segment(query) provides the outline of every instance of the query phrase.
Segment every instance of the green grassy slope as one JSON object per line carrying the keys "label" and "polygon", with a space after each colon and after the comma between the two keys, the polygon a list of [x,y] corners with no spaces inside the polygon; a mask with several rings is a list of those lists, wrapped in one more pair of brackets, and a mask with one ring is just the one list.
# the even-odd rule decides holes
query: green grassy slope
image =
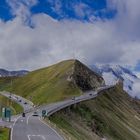
{"label": "green grassy slope", "polygon": [[17,77],[0,77],[0,89],[1,91],[5,89],[11,85],[13,81],[14,80],[19,78]]}
{"label": "green grassy slope", "polygon": [[12,109],[12,113],[13,115],[21,113],[23,110],[23,108],[19,105],[16,103],[12,101],[6,97],[0,95],[0,115],[1,117],[1,113],[2,107],[10,107]]}
{"label": "green grassy slope", "polygon": [[1,128],[0,126],[0,140],[9,140],[9,136],[10,130],[7,128]]}
{"label": "green grassy slope", "polygon": [[[127,93],[126,93],[117,86],[115,88],[108,90],[105,91],[99,96],[94,100],[87,101],[79,104],[76,107],[72,106],[71,108],[67,108],[55,114],[51,117],[50,116],[50,120],[57,124],[64,132],[72,138],[72,140],[97,140],[100,138],[107,138],[107,140],[139,140],[140,138],[140,114],[133,108],[136,108],[136,103],[135,106],[130,97],[129,97]],[[140,104],[137,104],[137,109],[139,108],[140,110]]]}
{"label": "green grassy slope", "polygon": [[70,60],[68,61],[64,61],[54,65],[47,68],[40,69],[35,71],[31,72],[25,76],[20,78],[17,80],[13,81],[12,87],[8,88],[8,90],[25,97],[25,98],[30,99],[36,104],[38,104],[54,102],[68,98],[75,95],[79,95],[80,93],[80,89],[73,84],[74,83],[68,81],[67,78],[69,74],[70,73],[71,73],[74,62],[75,61]]}

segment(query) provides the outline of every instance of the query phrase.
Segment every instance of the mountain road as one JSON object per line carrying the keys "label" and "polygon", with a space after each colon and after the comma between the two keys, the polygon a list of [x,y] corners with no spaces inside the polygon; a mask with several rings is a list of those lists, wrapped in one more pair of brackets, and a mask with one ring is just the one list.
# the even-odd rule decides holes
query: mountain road
{"label": "mountain road", "polygon": [[[85,101],[96,98],[99,95],[97,94],[103,90],[108,89],[113,87],[115,86],[104,86],[106,87],[101,87],[99,88],[95,91],[91,91],[87,92],[82,95],[77,97],[73,97],[70,99],[63,101],[55,103],[52,103],[48,105],[43,105],[36,108],[35,109],[33,103],[22,97],[6,92],[0,92],[0,94],[7,97],[16,102],[22,106],[24,110],[24,112],[27,112],[25,117],[22,117],[22,115],[12,116],[13,124],[10,125],[11,131],[11,140],[63,140],[65,139],[61,136],[52,128],[42,121],[44,120],[41,119],[42,113],[42,111],[45,110],[46,112],[46,116],[49,116],[62,109],[72,105],[80,102]],[[0,125],[4,124],[5,122],[2,123],[1,121]],[[32,115],[36,112],[38,114],[34,115]]]}

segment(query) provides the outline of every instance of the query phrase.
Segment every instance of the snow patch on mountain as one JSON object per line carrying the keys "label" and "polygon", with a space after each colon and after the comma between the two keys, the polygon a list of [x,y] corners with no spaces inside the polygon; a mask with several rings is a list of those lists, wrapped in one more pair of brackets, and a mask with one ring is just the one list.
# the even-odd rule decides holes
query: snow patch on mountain
{"label": "snow patch on mountain", "polygon": [[4,69],[0,69],[0,77],[8,77],[17,76],[18,77],[26,75],[26,74],[29,72],[25,70],[15,71],[8,71]]}
{"label": "snow patch on mountain", "polygon": [[108,72],[104,72],[102,75],[106,83],[106,85],[109,85],[116,84],[117,79],[113,74],[112,72],[106,73]]}
{"label": "snow patch on mountain", "polygon": [[115,84],[118,80],[119,79],[121,79],[122,80],[124,85],[124,89],[127,93],[133,97],[137,97],[140,98],[140,78],[133,73],[132,71],[127,68],[123,67],[119,65],[95,65],[91,67],[93,71],[94,70],[95,71],[103,77],[106,83],[106,85],[111,85]]}

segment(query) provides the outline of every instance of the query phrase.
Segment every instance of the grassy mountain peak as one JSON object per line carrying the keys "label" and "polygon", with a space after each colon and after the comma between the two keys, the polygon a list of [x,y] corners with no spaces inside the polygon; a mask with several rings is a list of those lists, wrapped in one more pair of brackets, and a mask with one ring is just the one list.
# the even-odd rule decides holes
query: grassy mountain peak
{"label": "grassy mountain peak", "polygon": [[29,99],[35,103],[38,104],[54,102],[75,96],[80,95],[83,91],[88,90],[94,89],[102,85],[104,85],[104,81],[103,78],[91,70],[86,66],[79,61],[75,60],[71,59],[73,60],[66,60],[53,65],[48,67],[33,71],[26,75],[17,79],[13,80],[12,84],[13,85],[9,87],[9,90],[24,97]]}

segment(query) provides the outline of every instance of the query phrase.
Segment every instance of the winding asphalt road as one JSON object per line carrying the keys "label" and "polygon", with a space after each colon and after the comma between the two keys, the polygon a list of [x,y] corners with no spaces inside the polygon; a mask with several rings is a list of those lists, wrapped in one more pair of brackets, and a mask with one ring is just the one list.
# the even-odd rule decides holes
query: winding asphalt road
{"label": "winding asphalt road", "polygon": [[[82,95],[78,97],[74,97],[74,98],[68,100],[50,104],[51,105],[47,105],[41,106],[37,108],[33,108],[33,103],[32,103],[26,99],[23,98],[13,94],[11,94],[7,92],[1,92],[0,94],[1,94],[7,97],[11,96],[10,99],[13,100],[18,103],[23,107],[25,112],[30,112],[26,114],[26,117],[18,116],[12,118],[14,118],[14,122],[12,126],[11,133],[11,140],[64,140],[56,131],[42,121],[40,117],[42,113],[42,110],[46,110],[47,112],[47,116],[49,116],[58,111],[64,108],[80,102],[96,98],[97,97],[99,92],[106,89],[112,88],[114,86],[104,86],[106,87],[101,87],[95,91],[91,91],[87,92]],[[34,111],[37,111],[39,115],[40,116],[32,116],[32,115]],[[19,100],[22,100],[22,102],[19,102]],[[26,102],[27,104],[24,103]]]}

